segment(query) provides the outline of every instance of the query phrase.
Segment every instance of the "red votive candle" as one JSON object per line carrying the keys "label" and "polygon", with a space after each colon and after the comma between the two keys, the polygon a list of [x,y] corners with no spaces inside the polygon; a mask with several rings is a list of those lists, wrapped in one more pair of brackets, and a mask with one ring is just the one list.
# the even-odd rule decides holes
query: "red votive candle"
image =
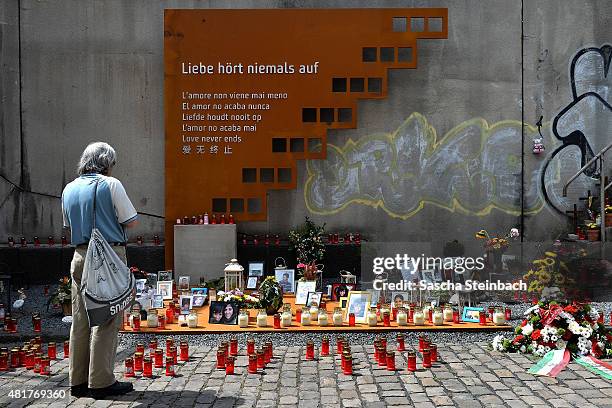
{"label": "red votive candle", "polygon": [[308,341],[306,347],[306,359],[309,360],[313,360],[314,358],[314,344],[312,341]]}
{"label": "red votive candle", "polygon": [[374,344],[374,356],[376,361],[378,362],[380,358],[379,352],[380,346],[380,341],[378,340],[376,340]]}
{"label": "red votive candle", "polygon": [[16,368],[20,366],[19,355],[19,349],[17,348],[13,348],[11,351],[10,360],[10,364],[11,368]]}
{"label": "red votive candle", "polygon": [[50,375],[50,361],[48,357],[46,357],[42,356],[40,362],[40,374],[43,375],[47,376]]}
{"label": "red votive candle", "polygon": [[400,351],[405,351],[405,337],[402,333],[398,333],[400,334],[397,334],[397,350]]}
{"label": "red votive candle", "polygon": [[255,343],[254,339],[247,339],[247,355],[255,354]]}
{"label": "red votive candle", "polygon": [[175,375],[174,368],[174,361],[173,357],[169,357],[169,355],[166,359],[166,376],[173,376]]}
{"label": "red votive candle", "polygon": [[238,342],[237,338],[234,337],[230,339],[230,349],[229,354],[232,356],[237,356],[238,354]]}
{"label": "red votive candle", "polygon": [[188,361],[189,357],[189,348],[188,343],[183,341],[183,342],[180,343],[180,360],[183,361]]}
{"label": "red votive candle", "polygon": [[158,314],[158,330],[164,330],[165,328],[166,321],[166,317],[164,314],[160,314],[159,316]]}
{"label": "red votive candle", "polygon": [[17,331],[17,319],[13,317],[7,317],[5,318],[6,326],[6,331],[10,333],[16,333]]}
{"label": "red votive candle", "polygon": [[512,312],[510,308],[505,308],[505,317],[506,321],[510,321],[512,318]]}
{"label": "red votive candle", "polygon": [[163,350],[159,348],[155,350],[155,368],[163,368],[164,361],[163,358]]}
{"label": "red votive candle", "polygon": [[295,317],[296,322],[301,322],[301,320],[302,310],[299,308],[297,308]]}
{"label": "red votive candle", "polygon": [[386,367],[387,362],[386,355],[386,350],[381,346],[379,346],[378,354],[379,356],[378,363],[379,367]]}
{"label": "red votive candle", "polygon": [[135,376],[134,367],[134,362],[131,356],[125,359],[125,377],[133,377]]}
{"label": "red votive candle", "polygon": [[321,356],[329,356],[330,352],[329,343],[329,339],[327,336],[323,336],[321,346]]}
{"label": "red votive candle", "polygon": [[141,352],[136,352],[134,356],[134,371],[137,372],[142,372],[143,370],[143,362],[144,354]]}
{"label": "red votive candle", "polygon": [[144,350],[145,348],[144,343],[140,343],[140,342],[136,344],[136,352],[143,353],[144,355]]}
{"label": "red votive candle", "polygon": [[423,352],[425,340],[424,336],[420,335],[418,341],[419,339],[419,352]]}
{"label": "red votive candle", "polygon": [[485,326],[487,323],[487,317],[485,312],[484,311],[480,311],[479,314],[479,324]]}
{"label": "red votive candle", "polygon": [[166,339],[166,354],[169,355],[171,354],[171,352],[170,350],[173,345],[174,344],[172,339]]}
{"label": "red votive candle", "polygon": [[66,340],[65,342],[64,340],[63,348],[64,358],[69,358],[70,352],[70,344],[68,340]]}
{"label": "red votive candle", "polygon": [[[598,323],[603,324],[604,324],[604,316],[603,312],[599,314]],[[508,320],[507,318],[506,320]]]}
{"label": "red votive candle", "polygon": [[152,377],[152,370],[153,366],[151,358],[147,357],[145,357],[143,363],[143,376],[148,378]]}
{"label": "red votive candle", "polygon": [[428,314],[428,320],[431,324],[433,321],[433,310],[430,308],[429,307]]}
{"label": "red votive candle", "polygon": [[138,315],[134,315],[132,319],[132,330],[135,331],[140,331],[140,316]]}
{"label": "red votive candle", "polygon": [[342,371],[344,371],[346,364],[346,358],[351,355],[348,352],[344,351],[341,356],[341,367]]}
{"label": "red votive candle", "polygon": [[353,373],[353,369],[352,358],[351,356],[347,356],[345,359],[345,361],[343,369],[343,374],[346,375],[352,375]]}
{"label": "red votive candle", "polygon": [[430,347],[430,358],[432,363],[435,362],[437,362],[437,346],[434,344],[430,344],[429,349]]}
{"label": "red votive candle", "polygon": [[423,350],[423,359],[422,364],[424,368],[429,368],[432,366],[431,362],[431,358],[430,349],[427,348]]}
{"label": "red votive candle", "polygon": [[66,236],[61,236],[61,245],[63,246],[67,246],[68,244],[68,242]]}
{"label": "red votive candle", "polygon": [[493,306],[489,306],[488,309],[488,320],[492,322],[493,318],[493,316],[495,309]]}
{"label": "red votive candle", "polygon": [[279,313],[275,313],[273,317],[273,323],[274,329],[280,329],[281,327],[281,317]]}
{"label": "red votive candle", "polygon": [[386,354],[386,358],[387,370],[390,371],[394,371],[396,370],[395,361],[395,353],[392,351],[388,351]]}
{"label": "red votive candle", "polygon": [[384,336],[380,338],[381,345],[386,351],[387,345],[387,341],[386,336],[385,338]]}
{"label": "red votive candle", "polygon": [[25,367],[26,363],[26,357],[25,359],[27,349],[24,347],[22,347],[19,351],[19,366],[21,367]]}
{"label": "red votive candle", "polygon": [[174,312],[172,303],[169,303],[168,307],[166,309],[165,313],[166,317],[165,319],[167,324],[172,324],[174,320]]}
{"label": "red votive candle", "polygon": [[149,343],[149,349],[153,351],[155,351],[158,347],[158,341],[156,340],[151,340]]}
{"label": "red votive candle", "polygon": [[342,354],[343,350],[343,337],[339,336],[337,338],[336,348],[337,354]]}
{"label": "red votive candle", "polygon": [[20,239],[20,243],[21,247],[27,247],[27,242],[25,238],[26,237],[21,237]]}
{"label": "red votive candle", "polygon": [[459,312],[458,310],[453,310],[453,323],[457,324],[460,323],[460,319]]}
{"label": "red votive candle", "polygon": [[249,354],[248,361],[249,359],[248,368],[248,373],[251,374],[255,374],[257,373],[258,359],[256,354]]}
{"label": "red votive candle", "polygon": [[225,366],[226,371],[226,375],[233,375],[234,373],[235,363],[235,359],[233,356],[229,356],[226,360],[226,368]]}
{"label": "red votive candle", "polygon": [[273,357],[273,347],[272,342],[269,341],[265,343],[266,349],[267,350],[266,363],[269,363]]}
{"label": "red votive candle", "polygon": [[40,373],[40,366],[42,355],[42,353],[38,352],[34,354],[34,366],[33,371],[36,373]]}
{"label": "red votive candle", "polygon": [[8,371],[8,355],[6,352],[2,352],[1,354],[0,352],[0,371]]}
{"label": "red votive candle", "polygon": [[392,317],[393,321],[396,321],[397,319],[398,308],[396,307],[395,306],[392,310]]}
{"label": "red votive candle", "polygon": [[34,246],[39,247],[40,245],[40,240],[38,236],[34,236],[33,240],[34,242]]}
{"label": "red votive candle", "polygon": [[[177,357],[178,357],[177,351],[177,347],[173,345],[170,349],[170,353],[166,356],[169,356],[173,358],[173,362],[177,362],[178,361]],[[225,352],[226,354],[227,356],[227,352]]]}
{"label": "red votive candle", "polygon": [[354,325],[355,327],[355,314],[353,313],[349,313],[349,326],[353,327]]}
{"label": "red votive candle", "polygon": [[55,360],[57,357],[57,347],[55,342],[52,342],[48,343],[48,356],[50,360]]}
{"label": "red votive candle", "polygon": [[383,315],[383,324],[385,327],[389,327],[390,325],[390,316],[389,312],[384,312]]}
{"label": "red votive candle", "polygon": [[26,355],[25,362],[26,360],[25,366],[27,370],[32,370],[34,367],[34,353],[31,351],[30,351],[26,353]]}
{"label": "red votive candle", "polygon": [[225,352],[222,350],[218,350],[217,353],[217,364],[216,368],[219,369],[224,369],[225,367]]}
{"label": "red votive candle", "polygon": [[48,245],[50,246],[54,246],[55,244],[55,242],[53,236],[48,236]]}
{"label": "red votive candle", "polygon": [[257,367],[262,369],[265,368],[265,354],[263,350],[261,349],[260,348],[257,352]]}

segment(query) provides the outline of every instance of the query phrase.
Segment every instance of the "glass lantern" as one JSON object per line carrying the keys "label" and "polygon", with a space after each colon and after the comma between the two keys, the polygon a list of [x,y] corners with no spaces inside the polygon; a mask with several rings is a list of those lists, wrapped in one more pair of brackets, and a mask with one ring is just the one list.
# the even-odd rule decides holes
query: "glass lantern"
{"label": "glass lantern", "polygon": [[242,290],[244,287],[244,280],[243,276],[244,268],[239,264],[237,259],[231,259],[224,269],[225,285],[225,291],[227,292],[236,289]]}

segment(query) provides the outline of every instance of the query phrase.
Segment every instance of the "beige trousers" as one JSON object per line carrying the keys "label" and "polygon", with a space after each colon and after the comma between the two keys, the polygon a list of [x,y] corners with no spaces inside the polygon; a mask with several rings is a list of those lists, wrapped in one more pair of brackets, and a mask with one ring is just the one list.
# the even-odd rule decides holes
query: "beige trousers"
{"label": "beige trousers", "polygon": [[[71,328],[70,337],[69,380],[71,386],[84,384],[88,384],[89,388],[102,388],[112,385],[116,380],[113,372],[115,361],[119,329],[121,325],[123,313],[118,313],[116,317],[105,324],[90,329],[86,310],[80,291],[79,292],[87,247],[76,247],[71,265],[72,285],[72,315],[73,319]],[[125,246],[113,246],[114,250],[125,263],[126,260]]]}

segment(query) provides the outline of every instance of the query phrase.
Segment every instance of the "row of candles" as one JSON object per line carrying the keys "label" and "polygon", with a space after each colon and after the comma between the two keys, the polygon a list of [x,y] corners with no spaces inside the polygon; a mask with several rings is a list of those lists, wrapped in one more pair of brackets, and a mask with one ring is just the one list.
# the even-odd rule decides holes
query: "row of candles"
{"label": "row of candles", "polygon": [[[47,244],[50,248],[56,245],[55,238],[52,236],[47,236]],[[9,247],[15,247],[16,243],[14,237],[8,235],[7,243]],[[34,247],[41,247],[41,241],[38,236],[34,236],[32,240]],[[26,238],[22,236],[20,239],[19,246],[22,247],[28,247],[28,242]],[[61,246],[64,247],[70,245],[66,237],[67,236],[61,236]],[[159,235],[153,235],[153,241],[154,245],[160,245],[161,241]],[[136,241],[137,245],[143,245],[145,242],[143,236],[137,236]]]}
{"label": "row of candles", "polygon": [[[270,245],[273,241],[276,246],[280,245],[281,241],[280,236],[277,234],[273,236],[269,233],[261,236],[254,234],[251,241],[246,234],[242,234],[241,239],[242,244],[245,245],[252,243],[253,245],[257,245],[261,244],[266,245]],[[360,245],[362,239],[360,233],[346,233],[342,239],[339,233],[330,233],[327,237],[327,244],[349,244]]]}
{"label": "row of candles", "polygon": [[155,338],[149,342],[148,350],[150,354],[146,355],[144,343],[137,343],[135,352],[133,357],[128,357],[125,361],[125,377],[134,377],[139,374],[150,379],[153,375],[153,369],[165,369],[166,376],[175,376],[175,366],[179,360],[185,362],[189,360],[189,344],[185,341],[179,342],[180,355],[177,351],[177,348],[172,339],[166,339],[165,358],[163,349],[159,347],[158,342]]}
{"label": "row of candles", "polygon": [[190,217],[185,215],[183,218],[177,218],[175,224],[178,225],[204,225],[227,224],[235,224],[234,216],[230,213],[226,220],[225,214],[220,214],[218,219],[214,212],[210,217],[207,212],[203,214],[195,215]]}
{"label": "row of candles", "polygon": [[[0,304],[0,325],[4,324],[4,331],[8,333],[17,333],[18,322],[16,317],[12,317],[10,314],[5,312],[4,304]],[[39,312],[33,312],[32,315],[32,325],[34,333],[42,333],[42,319]]]}
{"label": "row of candles", "polygon": [[[27,370],[31,370],[35,373],[47,376],[51,374],[51,361],[58,360],[57,345],[54,341],[47,344],[47,350],[45,354],[43,351],[41,336],[37,336],[20,347],[14,347],[9,351],[7,347],[0,348],[0,372],[4,372],[13,369],[23,367]],[[69,348],[69,341],[65,341],[63,345],[63,358],[69,358],[70,349]]]}

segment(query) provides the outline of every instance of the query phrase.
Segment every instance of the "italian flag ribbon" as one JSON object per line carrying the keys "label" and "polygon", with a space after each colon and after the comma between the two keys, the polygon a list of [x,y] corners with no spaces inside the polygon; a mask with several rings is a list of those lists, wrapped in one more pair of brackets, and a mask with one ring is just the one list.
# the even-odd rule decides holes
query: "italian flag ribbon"
{"label": "italian flag ribbon", "polygon": [[566,367],[570,360],[570,355],[569,350],[563,349],[561,350],[552,350],[545,354],[544,357],[528,370],[528,372],[537,375],[541,375],[555,377]]}
{"label": "italian flag ribbon", "polygon": [[591,355],[582,356],[574,360],[588,370],[608,380],[612,380],[612,365],[605,362],[599,360]]}

